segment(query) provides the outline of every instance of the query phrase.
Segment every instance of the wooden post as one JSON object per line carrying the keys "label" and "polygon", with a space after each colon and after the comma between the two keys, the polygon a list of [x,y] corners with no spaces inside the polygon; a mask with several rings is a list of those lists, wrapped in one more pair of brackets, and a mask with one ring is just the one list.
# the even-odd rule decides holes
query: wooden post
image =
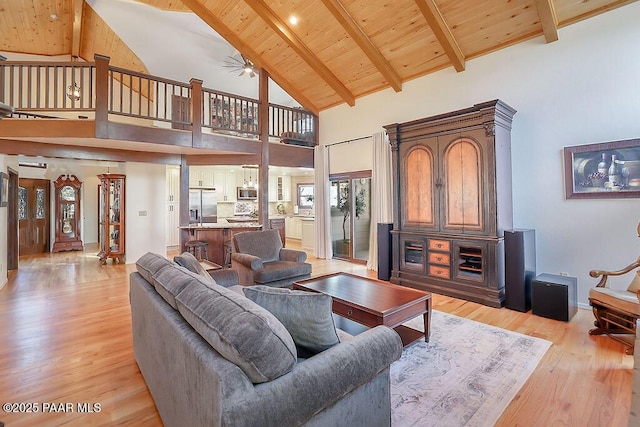
{"label": "wooden post", "polygon": [[191,118],[192,126],[191,130],[192,134],[192,147],[200,147],[202,144],[202,102],[203,104],[202,80],[192,78],[190,81],[191,87]]}
{"label": "wooden post", "polygon": [[95,54],[94,59],[96,66],[96,80],[95,84],[96,88],[95,121],[95,134],[96,138],[108,138],[108,117],[109,95],[109,65],[110,57],[97,54]]}
{"label": "wooden post", "polygon": [[[187,161],[187,156],[183,154],[181,157],[180,174],[180,191],[179,214],[179,225],[184,226],[189,224],[189,167]],[[180,253],[184,252],[186,242],[190,239],[189,230],[184,229],[180,229],[179,237]]]}
{"label": "wooden post", "polygon": [[268,206],[268,196],[269,158],[269,94],[268,87],[269,75],[265,69],[261,69],[259,75],[259,111],[258,115],[260,130],[260,139],[262,143],[261,160],[259,167],[259,202],[258,206],[260,223],[263,225],[263,230],[269,229]]}

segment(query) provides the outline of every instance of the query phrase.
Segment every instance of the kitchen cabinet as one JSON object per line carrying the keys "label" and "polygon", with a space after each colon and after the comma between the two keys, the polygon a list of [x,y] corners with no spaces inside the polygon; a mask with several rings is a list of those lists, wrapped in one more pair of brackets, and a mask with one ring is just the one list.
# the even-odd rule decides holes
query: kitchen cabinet
{"label": "kitchen cabinet", "polygon": [[278,201],[291,202],[291,176],[278,176],[276,180],[276,196]]}
{"label": "kitchen cabinet", "polygon": [[274,175],[269,175],[268,184],[268,201],[271,202],[278,202],[277,187],[277,183],[278,177]]}
{"label": "kitchen cabinet", "polygon": [[215,186],[214,183],[214,178],[215,174],[211,168],[200,166],[190,166],[189,169],[189,187],[206,187],[210,188]]}
{"label": "kitchen cabinet", "polygon": [[394,189],[393,206],[395,220],[392,235],[394,249],[391,282],[498,307],[504,303],[504,229],[512,229],[511,169],[510,136],[512,119],[516,111],[498,99],[462,110],[405,123],[385,126],[392,148]]}
{"label": "kitchen cabinet", "polygon": [[180,190],[180,168],[178,167],[168,166],[166,172],[166,214],[166,245],[169,247],[173,247],[179,245],[179,212]]}
{"label": "kitchen cabinet", "polygon": [[315,222],[314,218],[305,218],[301,220],[301,246],[304,251],[313,255],[314,254],[315,238]]}
{"label": "kitchen cabinet", "polygon": [[179,202],[180,198],[180,167],[167,167],[166,174],[166,198],[167,202]]}
{"label": "kitchen cabinet", "polygon": [[217,198],[218,202],[234,202],[237,200],[236,189],[237,181],[237,177],[235,173],[227,172],[216,172],[214,176],[214,186],[216,189]]}
{"label": "kitchen cabinet", "polygon": [[302,237],[302,217],[293,216],[285,218],[285,225],[286,235],[288,238],[300,240]]}

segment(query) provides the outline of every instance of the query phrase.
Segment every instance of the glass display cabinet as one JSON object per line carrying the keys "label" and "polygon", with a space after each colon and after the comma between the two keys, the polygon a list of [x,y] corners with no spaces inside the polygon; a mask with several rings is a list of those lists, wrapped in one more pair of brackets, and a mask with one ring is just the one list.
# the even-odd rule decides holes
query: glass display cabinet
{"label": "glass display cabinet", "polygon": [[125,175],[117,174],[102,174],[97,176],[100,180],[99,203],[99,231],[100,251],[98,255],[101,264],[105,265],[108,258],[124,263],[125,256]]}
{"label": "glass display cabinet", "polygon": [[55,241],[51,252],[79,250],[83,250],[84,248],[81,238],[80,225],[80,190],[83,183],[74,175],[62,175],[54,182],[55,200]]}

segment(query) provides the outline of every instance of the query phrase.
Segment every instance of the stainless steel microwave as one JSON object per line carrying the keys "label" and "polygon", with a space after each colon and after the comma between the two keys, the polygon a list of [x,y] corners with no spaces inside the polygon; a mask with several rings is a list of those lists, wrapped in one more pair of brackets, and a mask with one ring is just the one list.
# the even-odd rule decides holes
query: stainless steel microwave
{"label": "stainless steel microwave", "polygon": [[256,188],[251,188],[237,187],[237,200],[257,200],[257,192],[258,192]]}

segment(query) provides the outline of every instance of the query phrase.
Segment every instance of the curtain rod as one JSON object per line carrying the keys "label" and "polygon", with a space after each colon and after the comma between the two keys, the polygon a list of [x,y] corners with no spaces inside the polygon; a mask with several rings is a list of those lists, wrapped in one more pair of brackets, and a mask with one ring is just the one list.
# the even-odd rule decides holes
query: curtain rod
{"label": "curtain rod", "polygon": [[325,146],[331,146],[346,143],[352,142],[365,139],[371,138],[374,136],[372,135],[368,135],[370,136],[365,136],[357,138],[346,140],[328,144],[325,144]]}

